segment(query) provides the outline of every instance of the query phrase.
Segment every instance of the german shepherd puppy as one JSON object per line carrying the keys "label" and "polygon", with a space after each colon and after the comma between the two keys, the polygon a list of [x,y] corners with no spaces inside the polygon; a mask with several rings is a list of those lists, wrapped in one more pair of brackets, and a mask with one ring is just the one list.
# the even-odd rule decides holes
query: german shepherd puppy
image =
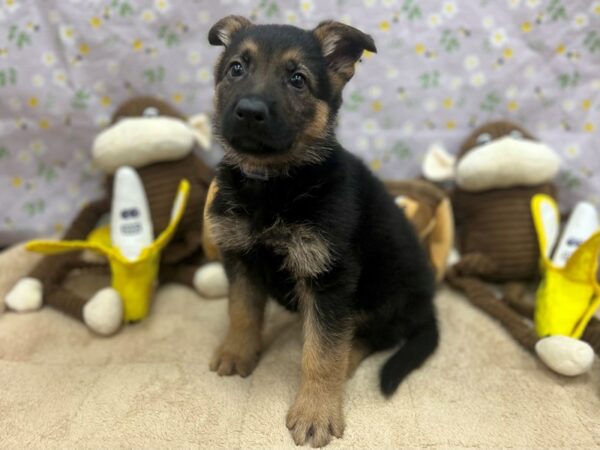
{"label": "german shepherd puppy", "polygon": [[211,232],[221,252],[230,285],[229,313],[230,325],[226,336],[209,366],[220,375],[249,375],[257,365],[261,346],[261,330],[266,300],[269,295],[285,307],[302,313],[304,338],[299,391],[286,419],[296,445],[326,446],[332,436],[341,437],[345,427],[342,411],[344,381],[369,353],[402,345],[381,369],[381,389],[386,396],[393,393],[403,378],[422,364],[437,346],[438,334],[433,305],[434,278],[425,255],[409,222],[378,180],[361,161],[341,147],[334,134],[336,115],[342,100],[342,90],[364,50],[377,51],[371,37],[352,27],[328,20],[309,31],[285,25],[254,25],[241,16],[229,16],[217,22],[209,31],[209,43],[225,47],[215,67],[214,129],[226,153],[217,170],[217,192],[208,214]]}

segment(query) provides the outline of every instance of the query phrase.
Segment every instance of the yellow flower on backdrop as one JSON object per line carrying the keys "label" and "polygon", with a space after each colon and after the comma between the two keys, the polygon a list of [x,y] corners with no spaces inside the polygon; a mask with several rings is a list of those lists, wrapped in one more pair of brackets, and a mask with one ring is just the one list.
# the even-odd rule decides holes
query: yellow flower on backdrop
{"label": "yellow flower on backdrop", "polygon": [[531,22],[527,21],[521,24],[521,31],[524,33],[528,33],[532,31],[532,26]]}
{"label": "yellow flower on backdrop", "polygon": [[97,29],[102,25],[102,19],[96,16],[92,17],[89,22],[92,27],[92,28]]}
{"label": "yellow flower on backdrop", "polygon": [[507,109],[511,112],[518,110],[519,106],[518,102],[517,102],[513,100],[507,103]]}
{"label": "yellow flower on backdrop", "polygon": [[84,42],[79,45],[79,53],[83,56],[85,56],[89,54],[90,48],[88,44]]}
{"label": "yellow flower on backdrop", "polygon": [[182,93],[180,92],[175,92],[171,97],[172,101],[176,103],[180,103],[182,102],[184,98]]}
{"label": "yellow flower on backdrop", "polygon": [[381,169],[382,165],[382,163],[380,159],[375,159],[371,161],[370,166],[373,171],[378,171]]}

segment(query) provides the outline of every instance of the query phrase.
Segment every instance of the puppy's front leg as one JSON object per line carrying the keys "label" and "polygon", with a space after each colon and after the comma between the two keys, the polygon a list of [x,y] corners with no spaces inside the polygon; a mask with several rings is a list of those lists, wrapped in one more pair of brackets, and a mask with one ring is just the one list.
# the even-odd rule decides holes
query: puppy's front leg
{"label": "puppy's front leg", "polygon": [[[304,318],[304,342],[301,367],[301,383],[294,403],[288,413],[286,423],[297,445],[309,444],[313,447],[322,447],[330,442],[332,435],[341,438],[344,430],[343,405],[343,390],[347,372],[352,334],[351,328],[342,320],[336,319],[319,311],[313,297],[309,293],[300,302]],[[331,323],[331,319],[335,319],[335,323]]]}
{"label": "puppy's front leg", "polygon": [[221,376],[238,374],[243,377],[250,375],[257,365],[261,346],[261,332],[265,305],[267,296],[263,288],[255,284],[240,265],[227,271],[230,280],[229,311],[230,324],[228,332],[223,342],[217,349],[211,361],[210,366],[211,371],[215,371]]}

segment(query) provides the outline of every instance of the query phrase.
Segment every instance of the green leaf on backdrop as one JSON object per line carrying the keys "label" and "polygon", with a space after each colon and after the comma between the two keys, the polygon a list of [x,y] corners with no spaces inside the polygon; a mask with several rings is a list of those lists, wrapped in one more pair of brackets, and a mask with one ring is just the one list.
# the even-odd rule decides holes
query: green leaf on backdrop
{"label": "green leaf on backdrop", "polygon": [[593,54],[600,50],[600,34],[596,31],[589,31],[586,35],[583,41],[584,47],[589,50],[589,52]]}
{"label": "green leaf on backdrop", "polygon": [[31,217],[41,214],[45,211],[45,202],[42,198],[37,200],[34,200],[27,202],[23,205],[23,209],[28,216]]}
{"label": "green leaf on backdrop", "polygon": [[493,112],[496,108],[500,102],[500,96],[497,92],[493,91],[488,93],[480,105],[480,110],[488,112]]}
{"label": "green leaf on backdrop", "polygon": [[11,85],[17,85],[17,76],[18,74],[15,68],[9,67],[11,68],[0,70],[0,87],[3,87]]}
{"label": "green leaf on backdrop", "polygon": [[10,152],[5,146],[0,146],[0,160],[8,157],[12,154]]}
{"label": "green leaf on backdrop", "polygon": [[400,10],[407,15],[406,16],[410,21],[414,21],[422,16],[422,12],[417,0],[405,0]]}

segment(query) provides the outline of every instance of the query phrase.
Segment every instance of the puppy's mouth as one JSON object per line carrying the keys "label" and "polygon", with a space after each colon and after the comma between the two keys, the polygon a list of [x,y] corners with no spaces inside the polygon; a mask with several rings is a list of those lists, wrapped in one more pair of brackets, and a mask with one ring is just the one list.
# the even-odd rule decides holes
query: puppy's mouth
{"label": "puppy's mouth", "polygon": [[267,158],[271,156],[280,155],[290,150],[291,144],[281,143],[276,143],[250,135],[237,135],[226,139],[231,148],[237,152],[261,158]]}
{"label": "puppy's mouth", "polygon": [[271,156],[276,156],[284,154],[291,148],[292,144],[291,140],[288,142],[283,142],[267,136],[260,136],[256,133],[248,132],[236,132],[223,136],[228,145],[233,150],[242,154],[259,158],[267,158]]}

